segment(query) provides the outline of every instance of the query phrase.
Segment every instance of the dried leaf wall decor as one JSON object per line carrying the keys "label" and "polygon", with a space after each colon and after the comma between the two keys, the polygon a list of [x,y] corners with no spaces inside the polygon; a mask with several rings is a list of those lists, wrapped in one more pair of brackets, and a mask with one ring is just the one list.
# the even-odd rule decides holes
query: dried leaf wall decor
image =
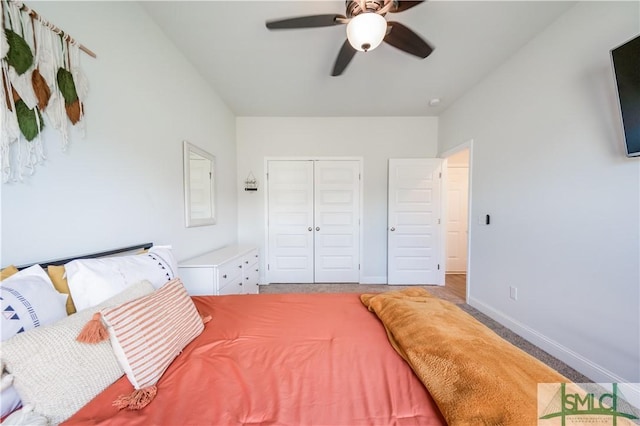
{"label": "dried leaf wall decor", "polygon": [[82,105],[78,99],[70,104],[65,104],[66,113],[70,121],[74,125],[79,122],[82,116]]}
{"label": "dried leaf wall decor", "polygon": [[[44,151],[41,137],[46,121],[50,129],[57,131],[60,135],[62,149],[66,149],[69,139],[69,123],[84,132],[84,110],[83,103],[88,91],[88,83],[80,67],[79,54],[80,50],[94,57],[93,53],[21,2],[14,0],[0,0],[2,24],[0,35],[0,72],[1,76],[0,93],[0,107],[6,109],[2,116],[0,146],[2,178],[3,182],[21,180],[23,171],[32,173],[37,163],[44,161]],[[15,149],[22,154],[16,156],[23,159],[18,164],[13,164],[11,152]]]}
{"label": "dried leaf wall decor", "polygon": [[25,40],[19,35],[10,29],[5,29],[5,33],[8,41],[9,49],[6,55],[6,60],[10,66],[12,66],[19,75],[21,75],[26,72],[33,63],[33,55],[29,46]]}
{"label": "dried leaf wall decor", "polygon": [[38,100],[38,107],[40,110],[44,110],[48,103],[51,96],[51,92],[49,87],[45,79],[40,73],[38,68],[35,68],[32,74],[32,85],[36,96]]}
{"label": "dried leaf wall decor", "polygon": [[40,112],[37,108],[30,109],[23,100],[18,100],[15,104],[17,117],[20,130],[24,136],[28,141],[33,141],[40,132],[44,126]]}
{"label": "dried leaf wall decor", "polygon": [[57,74],[57,80],[59,89],[63,96],[65,100],[66,105],[71,104],[78,100],[78,96],[71,72],[63,68],[59,68]]}

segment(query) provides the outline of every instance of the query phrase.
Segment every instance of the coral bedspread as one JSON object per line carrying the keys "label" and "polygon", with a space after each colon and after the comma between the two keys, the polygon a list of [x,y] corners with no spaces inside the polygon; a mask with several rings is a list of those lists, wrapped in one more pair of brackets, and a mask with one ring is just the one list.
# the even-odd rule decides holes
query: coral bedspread
{"label": "coral bedspread", "polygon": [[150,405],[139,411],[119,411],[110,405],[119,395],[132,392],[132,387],[124,376],[64,423],[67,424],[154,425],[220,425],[231,424],[330,425],[441,425],[445,423],[433,400],[409,366],[390,345],[384,328],[376,316],[363,306],[357,294],[273,294],[269,295],[243,295],[193,298],[198,310],[213,317],[202,334],[189,344],[164,374],[158,385],[158,394]]}

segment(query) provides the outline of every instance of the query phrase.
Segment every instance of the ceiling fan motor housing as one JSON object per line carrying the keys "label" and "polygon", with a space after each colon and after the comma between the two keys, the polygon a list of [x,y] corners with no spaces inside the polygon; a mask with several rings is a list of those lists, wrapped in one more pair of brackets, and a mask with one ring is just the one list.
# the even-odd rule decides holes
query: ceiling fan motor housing
{"label": "ceiling fan motor housing", "polygon": [[376,12],[380,11],[387,5],[394,2],[396,0],[346,0],[346,13],[347,17],[351,18],[356,16],[364,12]]}

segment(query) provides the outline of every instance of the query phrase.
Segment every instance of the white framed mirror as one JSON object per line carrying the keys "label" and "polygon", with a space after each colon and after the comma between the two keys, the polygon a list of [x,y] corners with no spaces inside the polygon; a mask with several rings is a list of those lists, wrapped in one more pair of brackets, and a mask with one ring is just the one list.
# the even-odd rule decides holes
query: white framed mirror
{"label": "white framed mirror", "polygon": [[184,194],[185,198],[185,221],[186,227],[190,227],[212,225],[216,223],[215,212],[215,157],[211,154],[201,149],[187,141],[183,141]]}

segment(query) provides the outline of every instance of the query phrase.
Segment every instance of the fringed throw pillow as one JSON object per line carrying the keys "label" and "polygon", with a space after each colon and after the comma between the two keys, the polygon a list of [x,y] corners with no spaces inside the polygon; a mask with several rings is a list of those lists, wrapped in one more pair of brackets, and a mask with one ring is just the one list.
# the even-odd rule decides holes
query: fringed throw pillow
{"label": "fringed throw pillow", "polygon": [[[175,278],[153,293],[118,306],[101,310],[102,320],[106,326],[115,355],[135,390],[132,394],[119,396],[113,404],[120,409],[126,408],[134,410],[143,408],[153,400],[157,391],[156,384],[165,371],[186,345],[199,335],[204,329],[203,321],[179,278]],[[93,318],[93,324],[88,324],[78,338],[82,340],[87,335],[93,335],[94,340],[99,340],[101,332],[96,332],[99,318]],[[83,341],[92,341],[91,337]]]}

